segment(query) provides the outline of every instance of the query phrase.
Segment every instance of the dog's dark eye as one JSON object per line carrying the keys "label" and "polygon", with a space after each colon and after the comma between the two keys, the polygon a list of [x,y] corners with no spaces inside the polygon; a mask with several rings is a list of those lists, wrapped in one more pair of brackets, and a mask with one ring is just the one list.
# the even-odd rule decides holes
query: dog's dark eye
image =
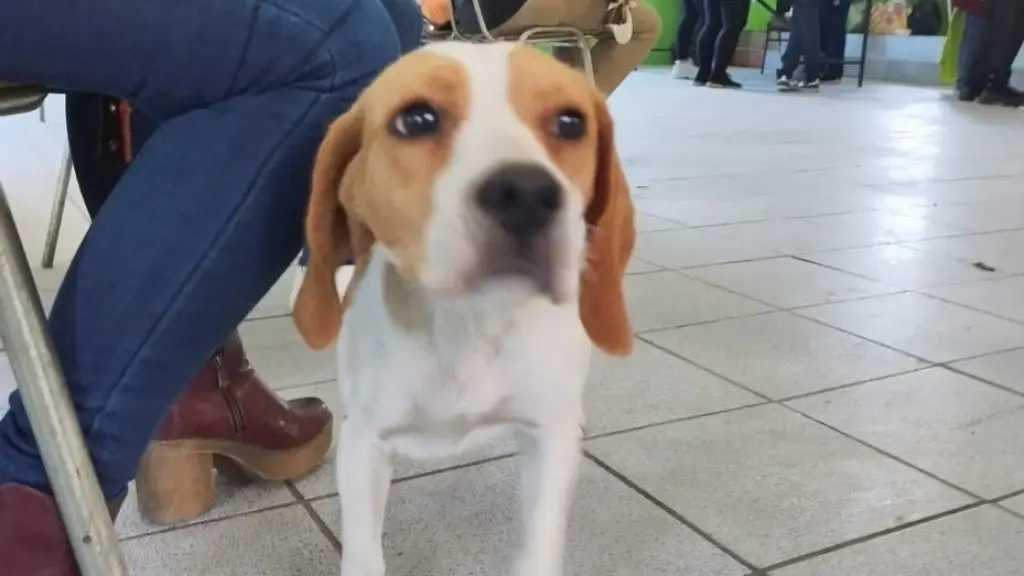
{"label": "dog's dark eye", "polygon": [[391,133],[397,137],[410,139],[427,138],[435,135],[440,131],[441,115],[432,105],[423,102],[419,102],[407,106],[398,112],[393,118],[389,126]]}
{"label": "dog's dark eye", "polygon": [[566,140],[580,140],[585,134],[586,127],[583,113],[577,110],[567,108],[559,111],[554,118],[553,132],[556,137]]}

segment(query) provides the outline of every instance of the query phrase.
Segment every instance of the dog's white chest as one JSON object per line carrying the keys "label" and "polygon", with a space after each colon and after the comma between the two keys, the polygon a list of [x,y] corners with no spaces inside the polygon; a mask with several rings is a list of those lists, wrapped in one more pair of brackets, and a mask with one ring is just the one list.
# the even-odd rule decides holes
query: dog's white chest
{"label": "dog's white chest", "polygon": [[545,301],[534,302],[509,315],[506,301],[486,302],[478,309],[460,305],[458,311],[435,310],[434,331],[428,334],[411,334],[390,322],[375,282],[375,263],[371,263],[366,280],[347,315],[337,350],[343,393],[348,414],[363,421],[395,452],[415,458],[432,458],[453,455],[492,439],[511,426],[532,428],[556,419],[582,419],[580,397],[591,348],[573,306],[558,307]]}

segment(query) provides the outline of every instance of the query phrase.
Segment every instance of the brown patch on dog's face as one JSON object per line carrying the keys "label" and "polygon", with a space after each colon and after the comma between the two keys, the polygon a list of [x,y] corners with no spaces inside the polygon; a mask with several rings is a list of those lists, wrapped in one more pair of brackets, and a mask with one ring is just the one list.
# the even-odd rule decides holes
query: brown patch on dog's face
{"label": "brown patch on dog's face", "polygon": [[[378,242],[389,251],[400,274],[415,279],[425,260],[424,239],[433,205],[434,178],[448,161],[453,134],[469,102],[468,81],[464,69],[454,60],[426,51],[418,51],[406,56],[384,71],[363,93],[351,109],[331,126],[317,156],[306,229],[309,257],[307,273],[296,302],[294,316],[300,332],[313,348],[324,348],[339,334],[344,307],[363,273],[371,247]],[[343,301],[339,299],[333,271],[348,253],[356,258],[356,274]],[[439,117],[436,132],[423,133],[414,125],[410,136],[410,122],[416,122],[416,110],[434,109]]]}

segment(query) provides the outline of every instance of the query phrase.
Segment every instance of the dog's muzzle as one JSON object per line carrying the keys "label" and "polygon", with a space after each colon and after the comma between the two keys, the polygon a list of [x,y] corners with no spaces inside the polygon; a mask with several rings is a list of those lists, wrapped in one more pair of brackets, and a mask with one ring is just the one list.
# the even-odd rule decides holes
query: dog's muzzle
{"label": "dog's muzzle", "polygon": [[480,183],[476,196],[479,208],[494,230],[487,233],[488,241],[481,264],[482,279],[510,276],[531,279],[540,291],[558,301],[554,284],[555,264],[554,254],[556,239],[552,231],[565,202],[565,190],[548,169],[538,164],[506,164],[490,174]]}

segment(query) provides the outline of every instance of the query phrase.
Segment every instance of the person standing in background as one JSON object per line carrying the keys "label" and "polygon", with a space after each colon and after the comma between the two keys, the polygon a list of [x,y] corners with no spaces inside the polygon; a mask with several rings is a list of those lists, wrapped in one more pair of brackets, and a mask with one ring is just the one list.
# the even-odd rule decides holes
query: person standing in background
{"label": "person standing in background", "polygon": [[673,77],[679,79],[691,79],[697,74],[697,66],[695,44],[697,33],[703,27],[703,0],[682,0],[683,14],[677,27],[674,51],[674,64],[672,70]]}
{"label": "person standing in background", "polygon": [[[815,91],[819,90],[822,67],[820,20],[821,5],[832,0],[794,0],[790,37],[782,57],[782,66],[777,72],[777,86],[780,91]],[[804,78],[796,83],[793,78],[797,68],[801,63],[801,57],[805,68]]]}
{"label": "person standing in background", "polygon": [[746,26],[751,4],[750,0],[703,0],[704,25],[699,36],[697,53],[698,69],[694,85],[738,89],[743,86],[731,78],[727,70],[730,62],[737,48],[741,33]]}
{"label": "person standing in background", "polygon": [[973,70],[968,74],[974,81],[972,88],[982,87],[976,101],[983,104],[1021,107],[1024,103],[1024,93],[1010,85],[1013,64],[1024,42],[1024,3],[1020,0],[984,0],[985,12],[984,26],[981,32],[982,46],[978,64],[980,72]]}
{"label": "person standing in background", "polygon": [[826,0],[820,8],[820,18],[821,48],[826,60],[820,80],[824,82],[836,82],[841,80],[844,74],[844,66],[842,62],[845,58],[848,19],[851,7],[851,0]]}

